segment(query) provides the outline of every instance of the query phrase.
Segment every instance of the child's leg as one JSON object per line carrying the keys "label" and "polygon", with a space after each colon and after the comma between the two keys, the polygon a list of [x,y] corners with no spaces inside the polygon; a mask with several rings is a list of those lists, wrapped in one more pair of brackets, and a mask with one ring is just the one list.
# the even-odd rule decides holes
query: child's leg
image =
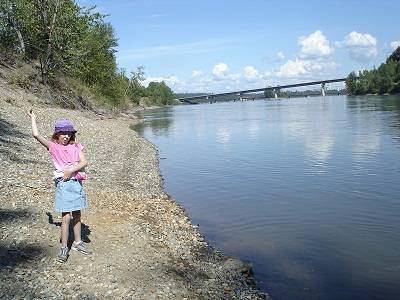
{"label": "child's leg", "polygon": [[92,251],[89,250],[87,246],[81,239],[81,211],[75,211],[73,212],[72,213],[73,217],[72,222],[74,233],[74,238],[75,240],[71,247],[71,249],[82,253],[88,255],[92,254]]}
{"label": "child's leg", "polygon": [[61,241],[62,247],[67,247],[68,238],[69,230],[69,226],[71,218],[70,213],[66,212],[63,212],[62,215],[61,234]]}
{"label": "child's leg", "polygon": [[73,211],[72,214],[73,216],[72,223],[74,234],[74,239],[77,243],[81,241],[81,211]]}

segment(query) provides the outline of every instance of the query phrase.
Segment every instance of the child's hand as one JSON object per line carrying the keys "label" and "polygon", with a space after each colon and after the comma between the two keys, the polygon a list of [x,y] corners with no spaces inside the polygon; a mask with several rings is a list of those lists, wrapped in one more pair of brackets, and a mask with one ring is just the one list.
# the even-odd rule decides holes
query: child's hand
{"label": "child's hand", "polygon": [[74,172],[72,168],[68,168],[64,170],[63,180],[66,181],[68,181],[71,177]]}
{"label": "child's hand", "polygon": [[33,109],[31,109],[28,114],[32,119],[36,119],[36,116],[34,112],[33,113]]}

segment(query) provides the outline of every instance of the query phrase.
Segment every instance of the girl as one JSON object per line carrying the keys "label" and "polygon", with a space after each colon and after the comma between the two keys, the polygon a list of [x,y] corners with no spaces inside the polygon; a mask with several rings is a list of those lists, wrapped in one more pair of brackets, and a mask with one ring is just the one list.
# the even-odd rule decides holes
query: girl
{"label": "girl", "polygon": [[83,171],[83,167],[87,166],[87,161],[82,151],[84,147],[80,144],[75,142],[75,133],[77,132],[71,122],[67,120],[60,120],[56,122],[52,138],[49,142],[39,134],[36,122],[36,116],[31,109],[29,116],[31,117],[32,129],[32,135],[38,141],[48,150],[52,158],[55,169],[54,174],[54,179],[56,187],[55,204],[55,210],[62,214],[61,235],[61,249],[57,256],[61,262],[67,262],[69,251],[67,246],[70,221],[72,223],[74,235],[74,241],[70,249],[86,254],[92,254],[87,246],[81,239],[81,214],[80,210],[87,208],[86,196],[83,190],[82,181],[86,179],[86,175]]}

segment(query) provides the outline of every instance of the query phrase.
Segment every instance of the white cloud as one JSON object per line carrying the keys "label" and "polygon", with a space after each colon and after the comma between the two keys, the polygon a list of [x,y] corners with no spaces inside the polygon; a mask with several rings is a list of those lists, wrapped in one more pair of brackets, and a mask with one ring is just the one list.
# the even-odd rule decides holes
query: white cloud
{"label": "white cloud", "polygon": [[185,86],[185,91],[194,92],[216,92],[214,87],[213,85],[213,81],[208,78],[204,77],[198,77],[194,79],[187,82]]}
{"label": "white cloud", "polygon": [[342,42],[335,42],[335,46],[347,49],[351,58],[355,60],[364,62],[369,60],[374,57],[378,54],[377,45],[377,39],[371,35],[367,33],[363,34],[364,33],[360,33],[353,31],[346,36]]}
{"label": "white cloud", "polygon": [[374,57],[377,56],[378,52],[376,48],[372,47],[370,48],[359,48],[349,49],[349,53],[352,58],[356,60],[364,62],[369,60]]}
{"label": "white cloud", "polygon": [[396,41],[394,41],[390,43],[391,48],[394,50],[396,50],[399,46],[400,48],[400,40]]}
{"label": "white cloud", "polygon": [[285,59],[285,56],[283,52],[279,51],[277,54],[278,58],[281,60]]}
{"label": "white cloud", "polygon": [[264,78],[272,76],[274,74],[270,71],[265,71],[263,75],[262,74],[262,78]]}
{"label": "white cloud", "polygon": [[244,76],[246,80],[251,81],[252,81],[258,78],[258,74],[259,74],[258,70],[253,67],[254,66],[246,66],[244,69]]}
{"label": "white cloud", "polygon": [[215,79],[218,80],[222,80],[226,75],[229,69],[228,65],[224,63],[218,63],[213,67],[212,74],[213,74]]}
{"label": "white cloud", "polygon": [[[307,76],[312,75],[311,76],[323,73],[335,69],[338,65],[333,60],[331,55],[335,49],[329,45],[331,44],[319,29],[307,36],[303,36],[298,39],[298,42],[301,48],[296,59],[286,61],[280,68],[271,74],[278,76],[276,77],[294,78],[307,75]],[[278,57],[284,57],[283,53],[278,52]],[[264,78],[271,75],[267,72],[262,77]]]}
{"label": "white cloud", "polygon": [[323,72],[335,69],[338,65],[334,61],[324,60],[318,59],[320,60],[307,60],[297,59],[295,60],[290,60],[281,66],[279,70],[275,74],[279,77],[298,77],[302,75],[305,75],[313,73],[323,73]]}
{"label": "white cloud", "polygon": [[192,73],[192,77],[197,77],[201,75],[202,73],[202,71],[198,70],[193,70]]}
{"label": "white cloud", "polygon": [[333,52],[333,48],[331,48],[329,42],[326,38],[321,31],[318,30],[308,36],[304,36],[299,38],[299,45],[301,46],[300,57],[303,58],[313,58],[324,57],[328,56]]}
{"label": "white cloud", "polygon": [[366,47],[364,48],[352,48],[348,49],[350,57],[357,61],[364,62],[368,61],[372,58],[376,56],[377,56],[378,52],[376,48],[374,47]]}
{"label": "white cloud", "polygon": [[181,81],[176,77],[178,76],[163,76],[161,77],[149,77],[145,79],[142,83],[143,83],[143,85],[147,87],[150,82],[160,82],[164,81],[169,87],[173,88],[183,84],[185,83]]}
{"label": "white cloud", "polygon": [[345,47],[374,47],[378,44],[376,38],[369,34],[365,34],[359,33],[355,31],[353,31],[347,35],[341,45]]}
{"label": "white cloud", "polygon": [[302,60],[297,59],[295,60],[290,60],[280,67],[279,71],[275,74],[279,77],[298,77],[298,76],[306,74],[307,72],[304,61]]}
{"label": "white cloud", "polygon": [[338,64],[333,61],[322,60],[318,60],[316,61],[312,61],[306,62],[307,69],[311,72],[323,72],[333,70],[337,68],[338,66]]}
{"label": "white cloud", "polygon": [[233,81],[237,83],[239,83],[241,78],[241,74],[237,73],[235,74],[233,74],[229,75],[229,80]]}

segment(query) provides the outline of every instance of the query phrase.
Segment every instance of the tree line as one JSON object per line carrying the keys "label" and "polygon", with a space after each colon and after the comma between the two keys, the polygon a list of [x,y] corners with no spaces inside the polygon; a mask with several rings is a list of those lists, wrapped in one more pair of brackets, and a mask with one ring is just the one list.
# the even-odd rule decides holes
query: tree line
{"label": "tree line", "polygon": [[400,93],[400,46],[386,59],[386,62],[381,64],[377,69],[369,70],[362,70],[357,75],[354,71],[348,75],[346,79],[346,87],[349,95],[380,94],[391,94]]}
{"label": "tree line", "polygon": [[52,86],[59,76],[67,76],[77,80],[89,88],[94,95],[104,99],[113,106],[117,106],[127,101],[137,105],[161,105],[172,104],[174,97],[172,90],[163,82],[151,82],[146,89],[141,83],[144,79],[144,68],[140,66],[128,76],[125,70],[117,68],[115,53],[118,43],[113,26],[105,21],[105,15],[95,12],[95,7],[86,8],[80,6],[73,0],[0,0],[0,52],[16,54],[19,58],[37,64],[42,84]]}
{"label": "tree line", "polygon": [[[284,91],[280,90],[277,90],[277,96],[280,98],[287,98],[317,96],[321,96],[321,90],[319,89],[315,89],[311,90],[293,90],[295,91],[289,90]],[[347,93],[346,89],[327,89],[326,88],[325,95],[344,95]],[[275,98],[275,95],[273,90],[269,89],[264,91],[264,97],[267,98]]]}

